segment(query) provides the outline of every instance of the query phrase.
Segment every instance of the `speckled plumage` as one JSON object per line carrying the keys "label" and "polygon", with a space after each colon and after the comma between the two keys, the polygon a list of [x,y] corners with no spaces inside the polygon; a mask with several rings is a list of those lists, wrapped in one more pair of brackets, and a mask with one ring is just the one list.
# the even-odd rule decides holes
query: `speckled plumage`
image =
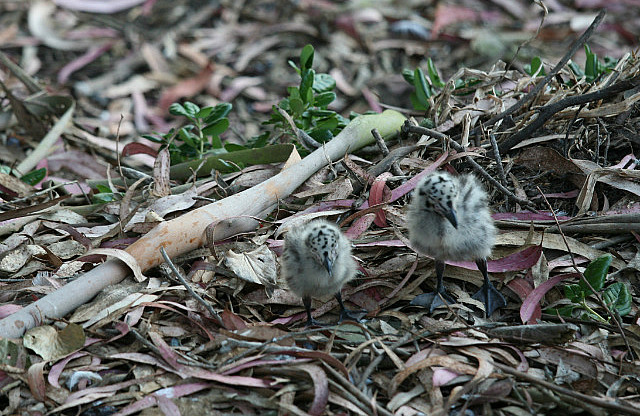
{"label": "speckled plumage", "polygon": [[349,311],[344,308],[340,294],[341,289],[345,283],[352,279],[356,272],[356,264],[351,255],[351,244],[341,231],[336,225],[323,220],[316,220],[288,232],[285,237],[281,268],[282,275],[290,289],[303,299],[308,316],[308,324],[318,323],[311,318],[310,311],[311,297],[322,297],[334,294],[341,307],[341,318],[349,317]]}
{"label": "speckled plumage", "polygon": [[507,305],[504,297],[491,283],[488,276],[486,259],[490,254],[495,243],[496,229],[488,207],[488,195],[475,176],[468,174],[454,176],[442,170],[426,176],[416,185],[409,210],[408,218],[409,238],[413,247],[420,253],[435,258],[437,281],[436,292],[424,295],[420,300],[414,298],[414,304],[429,304],[431,311],[444,303],[453,303],[454,301],[444,288],[442,280],[445,267],[445,260],[474,260],[484,277],[484,283],[480,290],[473,297],[484,303],[487,315],[491,315],[495,309]]}
{"label": "speckled plumage", "polygon": [[[409,234],[411,243],[418,252],[438,259],[453,260],[473,260],[488,257],[495,242],[496,230],[488,208],[488,197],[482,186],[472,174],[463,174],[456,177],[446,172],[439,171],[425,177],[416,186],[410,206],[408,221]],[[451,203],[451,207],[456,213],[457,229],[444,217],[443,209],[449,209],[448,203]]]}

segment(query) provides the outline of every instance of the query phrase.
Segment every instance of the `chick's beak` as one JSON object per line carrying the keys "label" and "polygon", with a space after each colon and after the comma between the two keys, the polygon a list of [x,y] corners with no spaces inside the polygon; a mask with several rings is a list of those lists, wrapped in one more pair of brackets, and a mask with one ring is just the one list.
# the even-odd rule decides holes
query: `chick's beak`
{"label": "chick's beak", "polygon": [[451,223],[453,227],[457,229],[457,224],[458,226],[456,212],[454,209],[449,209],[451,210],[446,211],[444,215],[447,220]]}
{"label": "chick's beak", "polygon": [[332,276],[333,259],[331,259],[329,255],[325,255],[323,260],[323,264],[328,273],[331,278]]}

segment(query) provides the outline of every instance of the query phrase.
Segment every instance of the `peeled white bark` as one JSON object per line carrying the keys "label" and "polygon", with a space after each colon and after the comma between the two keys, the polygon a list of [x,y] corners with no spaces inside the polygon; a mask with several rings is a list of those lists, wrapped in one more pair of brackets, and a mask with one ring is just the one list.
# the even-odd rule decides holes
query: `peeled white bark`
{"label": "peeled white bark", "polygon": [[[224,239],[241,232],[250,231],[255,228],[255,221],[233,218],[244,215],[257,216],[276,204],[278,200],[288,196],[312,175],[327,164],[329,160],[336,161],[348,153],[374,142],[371,131],[375,127],[385,139],[400,130],[405,118],[399,112],[388,110],[381,114],[360,116],[355,119],[338,135],[323,147],[315,151],[300,162],[275,176],[247,190],[187,213],[175,219],[160,224],[125,250],[134,257],[143,271],[158,265],[163,261],[159,248],[163,246],[171,258],[202,246],[206,239],[204,233],[209,224],[232,218],[216,229],[216,239]],[[0,321],[0,337],[11,338],[21,337],[26,330],[43,323],[48,318],[60,318],[92,299],[98,292],[109,285],[118,283],[131,272],[120,260],[109,260],[59,289]]]}

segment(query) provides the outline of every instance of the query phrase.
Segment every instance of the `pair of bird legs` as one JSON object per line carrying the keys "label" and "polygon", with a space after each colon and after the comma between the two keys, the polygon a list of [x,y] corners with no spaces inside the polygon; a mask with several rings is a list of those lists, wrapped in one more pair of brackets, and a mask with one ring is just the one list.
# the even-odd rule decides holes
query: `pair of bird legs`
{"label": "pair of bird legs", "polygon": [[[476,264],[483,276],[484,281],[482,286],[479,291],[474,294],[472,298],[484,303],[487,318],[497,309],[506,306],[506,301],[502,294],[496,289],[489,279],[486,258],[475,260]],[[436,289],[437,291],[417,296],[414,302],[420,297],[424,297],[417,304],[429,307],[431,313],[438,307],[443,305],[456,303],[456,301],[447,293],[443,283],[443,276],[445,268],[445,262],[441,260],[435,260],[435,267],[437,280]]]}
{"label": "pair of bird legs", "polygon": [[[484,303],[486,316],[491,316],[495,310],[506,306],[506,301],[504,297],[495,287],[489,279],[486,259],[478,259],[475,262],[482,275],[484,280],[480,290],[471,297]],[[445,262],[440,260],[436,260],[435,267],[437,280],[436,291],[417,296],[416,300],[420,297],[432,299],[420,301],[419,303],[429,307],[431,313],[438,307],[443,305],[456,303],[456,301],[449,295],[444,287],[443,278],[445,267]],[[340,307],[340,314],[339,323],[346,319],[358,322],[360,318],[359,315],[364,311],[350,310],[345,308],[340,291],[334,295]],[[306,296],[302,298],[307,316],[307,322],[306,326],[326,326],[312,317],[311,312],[311,296]]]}
{"label": "pair of bird legs", "polygon": [[[334,296],[338,303],[340,307],[340,316],[338,322],[339,324],[344,320],[351,320],[359,322],[361,314],[367,312],[363,310],[354,310],[346,309],[343,302],[342,297],[340,292],[337,292]],[[322,323],[313,318],[311,314],[311,296],[304,296],[302,299],[306,312],[307,316],[307,320],[306,327],[315,326],[327,326],[327,324]]]}

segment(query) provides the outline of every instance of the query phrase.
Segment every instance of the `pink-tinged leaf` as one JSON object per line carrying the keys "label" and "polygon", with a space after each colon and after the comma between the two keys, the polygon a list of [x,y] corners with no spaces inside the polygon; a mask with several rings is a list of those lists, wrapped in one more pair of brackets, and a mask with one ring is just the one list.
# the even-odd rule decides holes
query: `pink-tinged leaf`
{"label": "pink-tinged leaf", "polygon": [[508,345],[508,347],[512,349],[518,356],[520,359],[520,363],[516,369],[519,371],[523,372],[527,372],[529,368],[529,362],[527,358],[521,350],[512,345]]}
{"label": "pink-tinged leaf", "polygon": [[13,304],[8,304],[0,306],[0,319],[4,318],[22,309],[22,306],[17,305]]}
{"label": "pink-tinged leaf", "polygon": [[[522,211],[515,213],[496,213],[491,216],[495,220],[510,220],[533,221],[555,221],[553,216],[550,212],[541,211],[538,213],[534,213],[526,211]],[[557,216],[558,221],[565,221],[570,219],[573,217],[563,216]]]}
{"label": "pink-tinged leaf", "polygon": [[[528,269],[537,263],[542,253],[542,246],[532,246],[525,249],[496,260],[488,260],[487,265],[488,271],[494,273],[498,273],[510,271],[520,271]],[[475,262],[463,261],[447,261],[446,263],[451,265],[473,270],[478,270]]]}
{"label": "pink-tinged leaf", "polygon": [[[402,185],[396,188],[391,191],[391,199],[387,202],[393,202],[405,195],[413,190],[419,181],[425,176],[433,172],[445,162],[448,156],[448,152],[445,152],[435,161],[421,172],[406,182]],[[361,210],[367,209],[370,206],[369,201],[365,201],[358,209]]]}
{"label": "pink-tinged leaf", "polygon": [[534,288],[532,283],[528,280],[520,277],[516,277],[507,284],[508,287],[519,296],[522,301],[532,292]]}
{"label": "pink-tinged leaf", "polygon": [[323,211],[338,209],[343,208],[349,208],[353,206],[355,200],[351,199],[342,199],[344,200],[323,201],[311,206],[303,211],[293,215],[301,215]]}
{"label": "pink-tinged leaf", "polygon": [[296,366],[309,374],[313,382],[314,388],[314,398],[308,412],[312,416],[324,414],[325,409],[328,401],[329,393],[328,379],[323,369],[317,365],[309,364],[304,364]]}
{"label": "pink-tinged leaf", "polygon": [[[389,201],[391,192],[386,184],[387,179],[393,175],[389,172],[385,172],[377,177],[374,181],[371,187],[368,200],[369,206],[373,206],[383,204]],[[376,225],[383,228],[388,226],[384,212],[382,208],[381,208],[376,211],[376,216],[374,222]]]}
{"label": "pink-tinged leaf", "polygon": [[221,315],[225,328],[229,330],[241,330],[247,328],[246,322],[239,316],[235,314],[231,311],[225,307]]}
{"label": "pink-tinged leaf", "polygon": [[267,239],[266,243],[267,242],[269,249],[273,251],[277,256],[281,256],[283,252],[284,242],[283,240],[279,240]]}
{"label": "pink-tinged leaf", "polygon": [[459,376],[459,374],[455,372],[445,368],[439,367],[433,368],[433,375],[432,379],[433,381],[433,385],[436,387],[442,386]]}
{"label": "pink-tinged leaf", "polygon": [[[571,199],[574,198],[578,196],[580,191],[578,190],[572,190],[574,191],[555,193],[546,193],[542,195],[547,198],[567,199]],[[536,196],[532,197],[532,199],[537,199],[542,198],[541,194]]]}
{"label": "pink-tinged leaf", "polygon": [[438,34],[446,27],[458,22],[462,22],[469,21],[474,22],[479,16],[477,12],[470,8],[458,6],[448,5],[441,3],[436,7],[435,16],[432,28],[432,38],[437,38]]}
{"label": "pink-tinged leaf", "polygon": [[[297,363],[306,363],[311,361],[311,359],[307,359],[303,358],[303,359],[272,360],[258,360],[246,362],[242,363],[243,364],[233,366],[233,367],[222,372],[222,374],[226,375],[230,375],[249,368],[259,367],[263,366],[294,365]],[[247,357],[253,359],[256,357]]]}
{"label": "pink-tinged leaf", "polygon": [[326,352],[309,350],[308,351],[298,350],[283,350],[278,353],[304,358],[310,358],[320,360],[325,362],[329,365],[343,374],[345,378],[349,379],[349,374],[347,369],[341,361]]}
{"label": "pink-tinged leaf", "polygon": [[91,63],[108,51],[116,43],[112,41],[91,48],[84,54],[78,58],[72,60],[61,68],[58,74],[58,82],[61,84],[65,84],[68,80],[71,74]]}
{"label": "pink-tinged leaf", "polygon": [[162,338],[157,332],[149,332],[149,336],[154,344],[158,347],[164,360],[175,370],[174,372],[182,377],[192,377],[219,382],[219,383],[238,386],[255,387],[261,388],[270,386],[274,383],[268,380],[242,376],[225,376],[221,374],[201,368],[187,366],[178,362],[181,358],[173,350]]}
{"label": "pink-tinged leaf", "polygon": [[637,165],[635,162],[637,160],[634,154],[629,154],[625,156],[624,156],[619,163],[613,166],[611,166],[611,168],[618,169],[625,169],[625,167],[629,162],[633,162],[627,169],[634,169]]}
{"label": "pink-tinged leaf", "polygon": [[55,387],[60,388],[59,381],[59,377],[62,372],[67,364],[73,359],[88,355],[88,352],[76,352],[61,360],[52,366],[49,372],[47,379],[50,384]]}
{"label": "pink-tinged leaf", "polygon": [[146,154],[151,156],[155,158],[158,154],[158,151],[147,145],[141,143],[133,142],[135,143],[130,143],[124,146],[122,150],[122,157],[138,154]]}
{"label": "pink-tinged leaf", "polygon": [[357,219],[345,233],[346,237],[352,240],[357,238],[367,230],[377,217],[375,213],[368,213]]}
{"label": "pink-tinged leaf", "polygon": [[46,399],[46,385],[44,377],[44,373],[43,369],[48,363],[46,360],[41,362],[37,363],[30,366],[27,372],[27,380],[30,391],[34,398],[43,403]]}
{"label": "pink-tinged leaf", "polygon": [[384,240],[380,241],[376,241],[367,243],[361,243],[354,245],[359,248],[366,247],[376,247],[380,246],[385,247],[405,247],[406,245],[400,240]]}
{"label": "pink-tinged leaf", "polygon": [[175,413],[176,408],[174,408],[169,405],[170,399],[186,396],[197,392],[212,387],[212,383],[189,383],[166,388],[158,390],[151,394],[146,396],[139,400],[122,409],[118,413],[119,416],[124,416],[136,413],[153,406],[159,405],[163,410],[165,415],[180,415],[180,412]]}
{"label": "pink-tinged leaf", "polygon": [[172,87],[168,88],[163,91],[159,100],[158,107],[163,111],[167,111],[172,103],[179,101],[184,97],[191,97],[195,96],[207,87],[211,79],[213,72],[213,65],[208,63],[198,74],[191,78],[185,79]]}
{"label": "pink-tinged leaf", "polygon": [[579,273],[572,272],[558,275],[551,278],[541,284],[532,291],[523,302],[520,311],[520,316],[523,323],[530,323],[536,307],[540,307],[540,302],[541,300],[547,292],[559,283],[565,280],[580,277]]}

